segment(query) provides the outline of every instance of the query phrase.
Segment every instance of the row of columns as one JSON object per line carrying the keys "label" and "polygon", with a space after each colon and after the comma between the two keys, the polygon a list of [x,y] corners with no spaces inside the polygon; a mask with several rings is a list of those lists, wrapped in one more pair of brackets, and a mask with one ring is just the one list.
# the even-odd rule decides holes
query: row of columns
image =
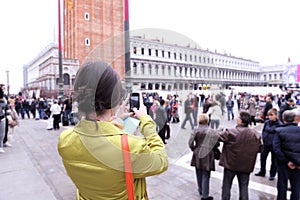
{"label": "row of columns", "polygon": [[134,62],[131,66],[131,76],[142,76],[146,75],[153,76],[163,76],[180,77],[203,78],[209,78],[213,79],[218,78],[222,80],[222,79],[247,80],[259,80],[260,78],[259,74],[258,73],[248,72],[243,72],[224,70],[220,70],[216,68],[212,69],[204,69],[199,67],[189,66],[179,66],[151,64],[147,64]]}

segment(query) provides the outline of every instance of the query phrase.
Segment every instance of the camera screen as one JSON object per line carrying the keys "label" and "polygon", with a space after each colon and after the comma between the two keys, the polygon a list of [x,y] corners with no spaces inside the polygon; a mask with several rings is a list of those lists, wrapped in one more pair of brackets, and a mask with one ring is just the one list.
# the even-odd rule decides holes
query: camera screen
{"label": "camera screen", "polygon": [[139,109],[139,96],[131,96],[130,99],[130,108],[134,108],[134,107],[138,109]]}

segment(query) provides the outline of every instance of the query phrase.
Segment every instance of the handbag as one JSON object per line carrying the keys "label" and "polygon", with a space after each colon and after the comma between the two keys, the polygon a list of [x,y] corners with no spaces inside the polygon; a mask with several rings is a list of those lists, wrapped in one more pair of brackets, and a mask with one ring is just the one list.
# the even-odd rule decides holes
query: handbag
{"label": "handbag", "polygon": [[218,147],[216,146],[215,145],[213,149],[214,153],[214,158],[215,160],[219,160],[220,158],[221,153]]}
{"label": "handbag", "polygon": [[121,136],[122,148],[124,163],[124,167],[126,182],[127,191],[128,195],[128,200],[134,200],[134,189],[132,171],[131,160],[130,156],[130,152],[128,142],[128,135],[126,134],[122,134]]}

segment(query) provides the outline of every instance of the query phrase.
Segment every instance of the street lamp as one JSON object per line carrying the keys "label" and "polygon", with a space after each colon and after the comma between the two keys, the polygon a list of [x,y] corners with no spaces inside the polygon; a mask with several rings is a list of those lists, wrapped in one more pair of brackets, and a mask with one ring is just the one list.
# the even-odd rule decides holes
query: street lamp
{"label": "street lamp", "polygon": [[7,77],[7,95],[9,96],[10,95],[10,91],[9,78],[9,72],[11,71],[7,70],[6,69]]}

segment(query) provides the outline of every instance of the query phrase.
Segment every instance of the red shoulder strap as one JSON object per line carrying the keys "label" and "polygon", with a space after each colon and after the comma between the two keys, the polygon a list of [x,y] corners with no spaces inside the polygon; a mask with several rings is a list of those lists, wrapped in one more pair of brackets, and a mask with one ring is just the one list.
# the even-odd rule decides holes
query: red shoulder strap
{"label": "red shoulder strap", "polygon": [[128,195],[128,200],[134,200],[134,187],[133,182],[132,169],[130,156],[130,152],[128,142],[128,136],[127,134],[123,134],[121,135],[122,147],[124,163],[124,167],[126,180],[127,191]]}

